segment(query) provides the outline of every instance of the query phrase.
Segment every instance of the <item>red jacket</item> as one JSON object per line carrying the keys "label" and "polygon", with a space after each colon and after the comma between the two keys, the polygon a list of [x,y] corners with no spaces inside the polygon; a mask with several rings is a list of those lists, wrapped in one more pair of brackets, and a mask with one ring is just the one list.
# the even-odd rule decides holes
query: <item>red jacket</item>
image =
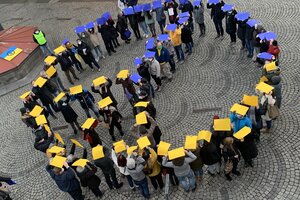
{"label": "red jacket", "polygon": [[275,56],[276,59],[278,59],[278,56],[280,52],[280,50],[278,46],[275,46],[270,44],[269,46],[268,53],[269,53]]}

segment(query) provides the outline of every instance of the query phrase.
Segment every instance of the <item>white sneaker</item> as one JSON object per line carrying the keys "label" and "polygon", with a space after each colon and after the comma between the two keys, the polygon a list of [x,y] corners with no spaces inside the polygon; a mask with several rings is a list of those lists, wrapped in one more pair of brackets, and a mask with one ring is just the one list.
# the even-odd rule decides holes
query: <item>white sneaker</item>
{"label": "white sneaker", "polygon": [[94,71],[94,68],[92,68],[92,71]]}
{"label": "white sneaker", "polygon": [[105,59],[105,57],[106,56],[102,55],[102,58]]}
{"label": "white sneaker", "polygon": [[99,68],[98,71],[99,72],[102,70]]}
{"label": "white sneaker", "polygon": [[145,38],[148,38],[149,36],[150,35],[146,35]]}
{"label": "white sneaker", "polygon": [[146,37],[146,34],[143,34],[143,37]]}
{"label": "white sneaker", "polygon": [[99,57],[95,59],[97,63],[99,61]]}

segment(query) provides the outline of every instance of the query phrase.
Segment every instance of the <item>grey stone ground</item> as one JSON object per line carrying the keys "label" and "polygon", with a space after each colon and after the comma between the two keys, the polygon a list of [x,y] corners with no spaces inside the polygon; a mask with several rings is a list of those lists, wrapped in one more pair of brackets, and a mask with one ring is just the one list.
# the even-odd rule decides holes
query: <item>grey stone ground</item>
{"label": "grey stone ground", "polygon": [[[170,199],[289,199],[293,200],[300,199],[299,176],[299,109],[299,72],[297,63],[299,52],[299,13],[300,2],[296,0],[282,1],[277,0],[271,1],[266,0],[256,1],[238,1],[234,0],[227,3],[235,3],[238,10],[251,12],[253,17],[260,20],[268,30],[277,32],[282,51],[281,55],[283,84],[283,104],[280,117],[274,124],[272,134],[262,136],[259,146],[259,156],[255,161],[254,168],[243,168],[243,161],[239,165],[242,176],[234,178],[232,182],[225,181],[224,175],[213,178],[206,174],[203,181],[199,186],[196,192],[187,194],[176,188],[171,188]],[[173,147],[182,146],[185,134],[196,134],[199,130],[208,129],[212,121],[212,116],[216,114],[225,117],[229,115],[229,109],[234,102],[238,102],[244,93],[253,94],[255,85],[259,79],[261,70],[254,67],[253,63],[246,57],[246,53],[239,51],[239,41],[236,48],[232,50],[228,46],[230,38],[226,35],[225,40],[214,40],[215,32],[212,22],[209,18],[209,14],[206,10],[207,37],[199,39],[199,28],[195,27],[194,39],[195,43],[194,52],[185,64],[179,67],[172,82],[165,85],[154,101],[158,111],[158,122],[163,132],[162,140],[171,142]],[[13,199],[27,200],[36,199],[69,199],[68,195],[60,191],[44,169],[47,161],[44,155],[33,148],[34,137],[28,128],[20,121],[18,109],[22,104],[18,96],[30,88],[29,84],[25,86],[0,97],[1,118],[0,125],[0,135],[1,139],[0,148],[0,175],[9,175],[17,181],[12,194]],[[104,12],[109,11],[116,17],[117,8],[115,1],[103,1],[89,0],[84,3],[78,0],[38,0],[32,1],[0,0],[0,20],[6,28],[12,25],[33,25],[38,26],[46,33],[51,47],[56,47],[66,37],[74,41],[76,36],[72,28],[93,20]],[[102,72],[92,72],[88,69],[84,73],[79,75],[80,79],[79,83],[87,87],[91,84],[91,80],[103,74],[113,79],[119,70],[129,68],[131,72],[135,72],[132,59],[143,54],[145,40],[137,42],[133,42],[129,45],[122,44],[115,55],[100,61]],[[120,103],[120,111],[126,118],[123,124],[126,131],[134,122],[131,112],[131,107],[124,97],[120,86],[113,85],[113,92]],[[105,198],[118,199],[141,199],[139,192],[130,192],[127,186],[119,190],[110,191],[102,177],[101,190],[105,192]],[[112,145],[108,132],[101,127],[97,128],[106,145]],[[66,141],[74,137],[70,127],[58,131]],[[72,106],[80,115],[80,122],[84,123],[85,115],[76,101]],[[59,112],[59,120],[51,120],[54,128],[66,125]],[[153,199],[164,199],[162,192],[156,192],[151,189]],[[91,199],[95,199],[92,193],[84,189],[85,195]],[[133,141],[130,136],[125,136],[125,140]],[[69,86],[63,74],[61,74],[67,87]],[[96,99],[100,100],[99,96],[95,95]],[[77,149],[81,156],[81,150]]]}

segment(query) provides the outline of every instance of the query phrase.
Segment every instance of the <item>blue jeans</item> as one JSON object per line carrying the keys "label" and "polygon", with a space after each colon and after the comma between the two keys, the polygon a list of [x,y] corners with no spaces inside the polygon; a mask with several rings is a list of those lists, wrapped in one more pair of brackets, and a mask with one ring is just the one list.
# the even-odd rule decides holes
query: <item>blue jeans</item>
{"label": "blue jeans", "polygon": [[139,188],[143,196],[143,197],[147,198],[151,197],[150,196],[148,185],[147,179],[146,176],[143,180],[139,181],[134,181],[134,182]]}
{"label": "blue jeans", "polygon": [[177,176],[177,177],[179,181],[179,185],[187,192],[190,190],[188,189],[194,189],[196,186],[196,181],[195,176],[192,170],[190,168],[190,171],[188,175],[186,176]]}
{"label": "blue jeans", "polygon": [[88,105],[88,108],[85,108],[84,110],[88,118],[92,117],[91,116],[89,112],[89,108],[90,109],[93,111],[97,118],[101,117],[100,116],[99,112],[94,103],[90,104],[92,105]]}
{"label": "blue jeans", "polygon": [[166,19],[161,19],[163,20],[159,21],[158,22],[162,35],[164,33],[164,29],[166,25]]}
{"label": "blue jeans", "polygon": [[139,22],[139,25],[142,30],[143,30],[144,34],[148,35],[149,33],[146,22],[144,20],[143,22]]}
{"label": "blue jeans", "polygon": [[130,175],[126,175],[126,178],[130,187],[133,188],[134,186],[133,180],[131,176]]}
{"label": "blue jeans", "polygon": [[201,168],[202,169],[193,170],[196,177],[202,177],[203,175],[203,169]]}
{"label": "blue jeans", "polygon": [[181,44],[177,46],[174,46],[174,47],[176,54],[177,58],[179,61],[184,60],[184,54],[182,49],[182,45]]}
{"label": "blue jeans", "polygon": [[46,44],[42,45],[39,46],[45,56],[46,56],[45,51],[46,49],[50,54],[55,55],[54,51],[49,47],[48,43],[47,42]]}
{"label": "blue jeans", "polygon": [[247,39],[245,40],[246,44],[246,47],[248,51],[249,55],[253,56],[254,48],[251,40]]}
{"label": "blue jeans", "polygon": [[192,44],[190,41],[189,43],[185,43],[186,47],[186,48],[188,51],[188,53],[192,53]]}

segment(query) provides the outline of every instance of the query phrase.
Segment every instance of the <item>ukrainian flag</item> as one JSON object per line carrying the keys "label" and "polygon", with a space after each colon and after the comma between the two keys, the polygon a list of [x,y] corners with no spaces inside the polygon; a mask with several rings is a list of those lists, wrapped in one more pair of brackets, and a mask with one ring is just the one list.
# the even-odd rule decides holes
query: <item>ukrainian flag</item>
{"label": "ukrainian flag", "polygon": [[16,46],[12,46],[10,47],[5,51],[1,54],[0,53],[0,58],[2,58],[8,61],[10,61],[18,55],[24,50],[21,49],[16,47]]}

